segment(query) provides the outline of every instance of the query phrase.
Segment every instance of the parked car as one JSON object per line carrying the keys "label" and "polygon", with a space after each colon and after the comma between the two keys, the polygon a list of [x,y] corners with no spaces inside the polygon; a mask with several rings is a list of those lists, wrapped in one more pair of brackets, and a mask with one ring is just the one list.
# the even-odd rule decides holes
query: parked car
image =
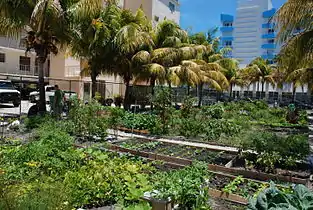
{"label": "parked car", "polygon": [[21,96],[19,91],[15,89],[11,81],[7,80],[0,80],[0,103],[13,103],[14,107],[18,107],[20,104],[20,98]]}
{"label": "parked car", "polygon": [[[53,96],[54,96],[55,89],[54,86],[45,86],[45,93],[46,101],[49,105],[50,101],[50,97]],[[76,93],[72,91],[68,91],[64,90],[64,98],[67,102],[70,98],[77,97],[77,93]],[[35,103],[37,101],[39,101],[39,91],[35,91],[30,93],[30,102]]]}
{"label": "parked car", "polygon": [[[55,87],[53,86],[47,85],[49,86],[45,86],[45,94],[46,102],[49,103],[50,103],[50,96],[54,96]],[[31,103],[36,103],[36,101],[39,101],[39,90],[35,91],[34,91],[29,94],[30,95],[29,99]]]}

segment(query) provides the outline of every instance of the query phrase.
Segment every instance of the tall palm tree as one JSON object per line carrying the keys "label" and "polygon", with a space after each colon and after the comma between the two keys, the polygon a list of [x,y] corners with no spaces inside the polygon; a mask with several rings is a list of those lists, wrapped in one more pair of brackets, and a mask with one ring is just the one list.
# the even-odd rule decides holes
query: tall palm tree
{"label": "tall palm tree", "polygon": [[121,27],[115,35],[113,40],[112,47],[112,51],[108,55],[106,59],[105,67],[105,72],[109,74],[118,75],[122,77],[126,86],[124,102],[124,108],[128,110],[130,103],[130,82],[132,81],[135,74],[136,67],[133,61],[134,56],[139,52],[144,49],[148,48],[149,46],[153,46],[153,41],[150,35],[150,27],[147,18],[141,8],[137,10],[136,14],[134,14],[129,10],[122,10],[121,19]]}
{"label": "tall palm tree", "polygon": [[[225,76],[222,71],[224,69],[216,62],[208,62],[204,60],[193,60],[193,62],[197,63],[199,66],[201,71],[199,75],[200,79],[200,83],[198,85],[198,93],[199,91],[198,98],[199,96],[198,104],[199,108],[201,106],[203,97],[203,86],[206,84],[210,87],[218,91],[222,91],[228,88],[229,84],[226,77]],[[213,55],[206,60],[215,60],[211,58],[217,56]]]}
{"label": "tall palm tree", "polygon": [[234,86],[236,85],[240,87],[247,85],[247,81],[242,77],[242,72],[240,68],[239,67],[239,61],[235,59],[231,58],[223,58],[221,59],[216,61],[222,68],[222,73],[224,74],[228,81],[229,85],[229,96],[232,97],[232,91]]}
{"label": "tall palm tree", "polygon": [[78,22],[73,26],[72,35],[72,39],[70,45],[71,54],[83,60],[84,65],[81,74],[84,76],[91,76],[92,86],[92,98],[94,98],[96,90],[97,77],[104,71],[104,66],[102,65],[106,62],[107,54],[111,52],[111,46],[115,35],[120,28],[121,10],[117,5],[115,1],[108,1],[105,8],[103,10],[96,14]]}
{"label": "tall palm tree", "polygon": [[170,67],[178,65],[182,61],[183,57],[192,56],[190,51],[197,52],[189,47],[184,46],[188,40],[187,32],[183,30],[174,22],[169,20],[165,20],[160,22],[154,30],[150,32],[150,36],[152,37],[153,41],[149,49],[138,52],[133,58],[132,60],[137,70],[135,75],[136,81],[149,81],[152,89],[152,94],[154,94],[154,88],[156,81],[160,84],[168,83],[170,85],[169,77],[171,73],[170,71]]}
{"label": "tall palm tree", "polygon": [[265,60],[261,58],[255,58],[243,71],[243,78],[251,83],[261,83],[261,88],[262,94],[264,91],[264,85],[266,82],[272,85],[273,86],[275,86],[275,81],[273,75],[274,69],[275,68],[271,65]]}
{"label": "tall palm tree", "polygon": [[23,34],[26,34],[25,41],[26,51],[35,50],[39,63],[39,77],[38,77],[40,97],[40,104],[39,109],[41,113],[45,112],[46,108],[44,84],[44,75],[43,71],[45,62],[50,53],[57,54],[60,48],[71,41],[69,36],[72,24],[72,20],[80,20],[97,12],[101,9],[103,4],[102,0],[78,0],[74,1],[64,0],[36,0],[24,1],[22,2],[18,0],[7,0],[5,1],[0,1],[0,34],[7,36],[14,36],[18,38]]}

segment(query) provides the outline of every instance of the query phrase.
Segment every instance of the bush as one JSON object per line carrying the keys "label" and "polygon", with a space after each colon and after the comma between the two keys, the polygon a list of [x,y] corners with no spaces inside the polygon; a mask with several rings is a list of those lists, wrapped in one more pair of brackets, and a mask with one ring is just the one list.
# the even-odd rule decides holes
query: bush
{"label": "bush", "polygon": [[211,209],[208,205],[208,189],[206,185],[206,181],[208,180],[209,176],[206,164],[197,163],[192,166],[187,167],[183,169],[164,173],[158,173],[154,176],[153,181],[155,184],[154,188],[158,193],[153,197],[165,200],[171,198],[175,204],[179,204],[179,209]]}
{"label": "bush", "polygon": [[205,133],[204,139],[209,141],[218,139],[222,134],[225,134],[227,136],[232,136],[239,133],[241,129],[241,126],[239,126],[232,122],[224,119],[216,120],[218,119],[212,119],[205,122],[204,129],[204,135]]}
{"label": "bush", "polygon": [[73,122],[74,130],[75,135],[79,135],[93,139],[94,136],[104,138],[107,134],[107,128],[108,128],[104,114],[104,107],[99,104],[98,102],[94,101],[91,102],[85,105],[85,104],[78,100],[74,100],[76,101],[73,101],[73,106],[70,111],[69,119]]}
{"label": "bush", "polygon": [[81,160],[79,152],[72,149],[74,140],[64,131],[52,124],[42,125],[36,133],[37,139],[35,139],[31,142],[27,144],[13,147],[8,146],[0,151],[0,167],[5,169],[5,174],[3,175],[12,181],[17,180],[33,180],[38,178],[38,176],[43,175],[51,176],[59,180],[62,176],[69,168],[73,169],[77,167]]}
{"label": "bush", "polygon": [[125,205],[129,205],[138,202],[145,192],[151,190],[151,186],[148,180],[148,175],[144,173],[149,171],[152,169],[147,165],[145,165],[140,162],[134,162],[126,158],[119,158],[100,151],[92,150],[88,150],[85,154],[88,159],[85,166],[81,167],[80,170],[68,172],[65,179],[65,184],[69,190],[69,194],[72,196],[71,203],[72,205],[78,207],[84,206],[85,207],[99,207],[114,204],[117,202],[121,202]]}
{"label": "bush", "polygon": [[202,107],[202,111],[205,116],[210,116],[212,118],[217,119],[221,119],[223,115],[224,111],[223,105],[221,104],[214,104],[216,105]]}
{"label": "bush", "polygon": [[242,150],[252,150],[257,152],[257,160],[255,160],[255,163],[260,165],[264,170],[270,172],[274,170],[276,165],[278,164],[289,167],[295,165],[297,160],[304,160],[308,156],[310,151],[308,141],[306,135],[292,135],[287,137],[283,137],[279,136],[274,133],[264,132],[258,132],[253,134],[242,142]]}

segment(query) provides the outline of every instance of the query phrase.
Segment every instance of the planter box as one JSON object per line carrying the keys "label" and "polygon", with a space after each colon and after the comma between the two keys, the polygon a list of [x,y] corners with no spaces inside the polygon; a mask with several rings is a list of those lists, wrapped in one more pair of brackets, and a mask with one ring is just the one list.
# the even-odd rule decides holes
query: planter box
{"label": "planter box", "polygon": [[147,197],[143,197],[143,199],[147,201],[151,204],[152,208],[152,210],[172,210],[172,202],[170,201],[163,200],[159,200]]}
{"label": "planter box", "polygon": [[233,194],[226,193],[218,190],[213,189],[209,189],[209,195],[214,198],[224,199],[225,200],[240,204],[245,205],[249,204],[248,203],[248,200],[240,196]]}
{"label": "planter box", "polygon": [[118,127],[119,130],[127,132],[132,132],[140,134],[146,134],[144,135],[149,134],[149,131],[148,130],[144,130],[132,129],[122,127]]}
{"label": "planter box", "polygon": [[243,176],[244,178],[257,179],[255,180],[267,181],[274,180],[272,181],[278,180],[286,182],[290,182],[300,184],[306,185],[308,184],[308,180],[306,179],[294,178],[296,177],[278,175],[265,173],[261,172],[257,172],[239,169],[231,168],[229,168],[222,166],[210,164],[208,164],[208,166],[209,170],[214,171],[222,172],[238,176],[239,175]]}

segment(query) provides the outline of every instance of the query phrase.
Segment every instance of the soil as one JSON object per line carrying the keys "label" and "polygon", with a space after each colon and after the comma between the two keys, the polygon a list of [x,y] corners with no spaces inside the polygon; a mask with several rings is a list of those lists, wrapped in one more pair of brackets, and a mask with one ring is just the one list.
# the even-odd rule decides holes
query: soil
{"label": "soil", "polygon": [[220,152],[212,151],[207,149],[181,145],[165,143],[153,141],[148,142],[144,140],[134,139],[130,139],[123,142],[118,142],[117,144],[126,148],[135,149],[146,152],[150,152],[160,154],[181,158],[184,158],[192,160],[203,161],[211,164],[224,165],[226,164],[236,156],[224,152]]}
{"label": "soil", "polygon": [[246,208],[246,206],[227,201],[220,199],[211,199],[210,203],[213,210],[245,210]]}

